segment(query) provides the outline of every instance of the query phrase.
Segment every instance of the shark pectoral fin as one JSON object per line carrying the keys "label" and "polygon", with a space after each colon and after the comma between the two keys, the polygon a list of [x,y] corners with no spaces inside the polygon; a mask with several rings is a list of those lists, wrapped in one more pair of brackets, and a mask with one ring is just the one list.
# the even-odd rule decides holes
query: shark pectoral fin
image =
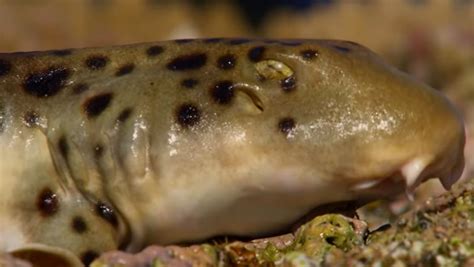
{"label": "shark pectoral fin", "polygon": [[15,250],[11,252],[13,256],[29,262],[36,267],[49,267],[53,266],[72,267],[84,267],[83,263],[79,259],[79,258],[70,251],[62,248],[50,246],[42,244],[32,243]]}

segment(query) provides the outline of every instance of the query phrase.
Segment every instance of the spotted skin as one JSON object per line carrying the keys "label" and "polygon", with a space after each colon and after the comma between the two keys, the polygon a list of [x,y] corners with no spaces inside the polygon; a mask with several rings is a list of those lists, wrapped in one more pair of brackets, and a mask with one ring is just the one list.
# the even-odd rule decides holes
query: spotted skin
{"label": "spotted skin", "polygon": [[129,63],[131,64],[126,64],[119,68],[115,74],[117,76],[123,76],[132,73],[135,67],[133,63]]}
{"label": "spotted skin", "polygon": [[23,85],[25,92],[34,96],[41,97],[49,97],[54,95],[60,91],[64,87],[66,82],[70,75],[70,70],[66,69],[68,68],[54,66],[47,69],[48,70],[39,71],[29,74],[26,78]]}
{"label": "spotted skin", "polygon": [[52,246],[70,252],[87,264],[101,253],[119,247],[133,251],[153,243],[165,244],[201,240],[217,235],[263,236],[282,231],[317,206],[338,201],[359,201],[386,197],[413,188],[428,178],[437,177],[448,187],[458,179],[463,163],[464,130],[462,122],[451,104],[438,92],[415,81],[386,64],[368,49],[350,42],[323,40],[258,40],[218,39],[186,40],[102,48],[73,49],[26,53],[0,54],[0,217],[0,250],[14,251],[37,243],[42,250]]}

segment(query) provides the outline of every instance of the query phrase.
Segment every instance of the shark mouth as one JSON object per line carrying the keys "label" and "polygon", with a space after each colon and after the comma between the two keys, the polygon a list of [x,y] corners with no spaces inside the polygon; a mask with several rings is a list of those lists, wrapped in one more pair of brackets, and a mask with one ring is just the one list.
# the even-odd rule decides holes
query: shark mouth
{"label": "shark mouth", "polygon": [[432,157],[417,157],[407,162],[400,167],[391,175],[381,179],[372,179],[361,182],[352,187],[353,191],[363,195],[367,196],[371,199],[376,199],[382,196],[388,196],[405,192],[408,198],[412,199],[413,193],[420,184],[432,178],[438,178],[445,190],[450,190],[453,185],[460,179],[464,169],[464,157],[462,152],[458,155],[454,155],[434,160]]}
{"label": "shark mouth", "polygon": [[433,160],[429,158],[416,158],[402,166],[400,170],[402,177],[403,177],[408,191],[413,192],[416,187],[425,181],[431,178],[438,178],[445,190],[450,190],[453,185],[460,179],[464,169],[464,153],[460,153],[457,155],[451,155],[439,160]]}

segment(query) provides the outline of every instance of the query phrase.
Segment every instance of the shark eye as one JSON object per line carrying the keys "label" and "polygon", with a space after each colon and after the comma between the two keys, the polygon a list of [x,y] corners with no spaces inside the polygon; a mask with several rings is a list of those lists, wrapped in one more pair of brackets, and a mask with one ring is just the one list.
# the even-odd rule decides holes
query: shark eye
{"label": "shark eye", "polygon": [[293,91],[296,87],[296,80],[293,69],[284,63],[280,61],[274,60],[264,60],[255,64],[255,68],[261,79],[268,80],[279,80],[281,89],[285,92],[289,92]]}
{"label": "shark eye", "polygon": [[278,80],[285,80],[294,75],[294,71],[287,65],[284,63],[280,61],[274,60],[264,60],[257,63],[255,63],[255,67],[257,71],[257,72],[263,79]]}

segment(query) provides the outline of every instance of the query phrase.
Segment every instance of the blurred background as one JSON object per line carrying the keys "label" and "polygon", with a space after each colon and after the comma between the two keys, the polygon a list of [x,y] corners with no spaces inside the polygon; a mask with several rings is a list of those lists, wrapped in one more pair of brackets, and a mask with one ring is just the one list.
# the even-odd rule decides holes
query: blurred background
{"label": "blurred background", "polygon": [[330,38],[351,40],[362,44],[381,54],[386,60],[447,94],[461,110],[467,123],[468,135],[466,176],[473,176],[474,167],[472,136],[474,121],[474,89],[474,0],[283,0],[112,0],[0,0],[0,52],[56,49],[70,47],[103,46],[181,38],[227,37],[286,38]]}

